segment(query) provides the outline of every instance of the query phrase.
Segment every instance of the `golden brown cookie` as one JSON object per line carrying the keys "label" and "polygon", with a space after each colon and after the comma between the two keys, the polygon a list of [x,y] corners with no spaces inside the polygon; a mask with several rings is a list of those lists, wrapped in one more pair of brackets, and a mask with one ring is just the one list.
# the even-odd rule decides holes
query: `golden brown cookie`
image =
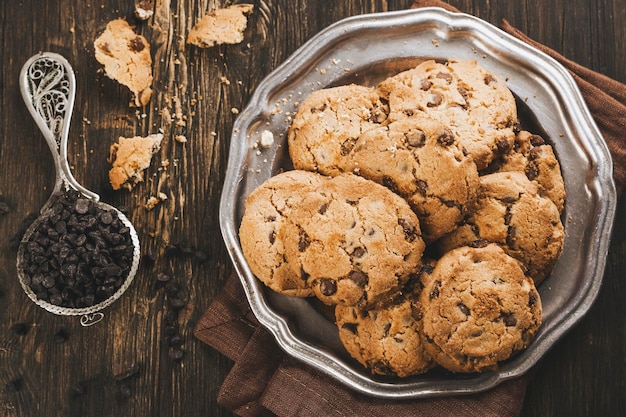
{"label": "golden brown cookie", "polygon": [[279,230],[292,209],[300,204],[302,198],[307,195],[307,191],[318,187],[326,178],[314,173],[294,170],[285,172],[270,178],[252,192],[246,200],[245,209],[239,231],[240,241],[243,253],[252,271],[258,279],[274,291],[288,295],[299,296],[308,296],[313,295],[309,280],[303,278],[299,271],[294,271],[285,258],[285,250],[283,242],[278,236]]}
{"label": "golden brown cookie", "polygon": [[203,48],[208,48],[220,44],[234,44],[242,42],[244,37],[244,32],[247,26],[247,16],[253,12],[254,5],[250,4],[237,4],[229,7],[217,9],[207,14],[199,20],[189,32],[186,42]]}
{"label": "golden brown cookie", "polygon": [[477,61],[461,60],[450,60],[445,63],[438,63],[430,59],[414,68],[400,73],[383,81],[377,86],[377,90],[382,99],[389,103],[389,121],[401,120],[417,113],[424,113],[440,122],[451,129],[469,154],[473,157],[478,169],[485,169],[494,158],[506,152],[513,146],[514,138],[513,129],[517,122],[517,108],[514,97],[504,82],[478,65]]}
{"label": "golden brown cookie", "polygon": [[554,153],[553,147],[540,136],[526,131],[521,131],[516,134],[514,146],[510,152],[502,156],[501,160],[497,168],[497,172],[517,171],[525,173],[529,180],[537,182],[538,190],[540,195],[551,200],[556,205],[560,213],[563,210],[565,201],[566,193],[563,179],[559,163]]}
{"label": "golden brown cookie", "polygon": [[498,244],[511,256],[520,261],[527,268],[527,272],[534,280],[535,285],[539,285],[551,271],[561,251],[564,240],[564,230],[558,209],[552,201],[539,195],[536,184],[532,182],[522,172],[499,172],[480,177],[481,185],[475,211],[457,229],[440,239],[438,243],[443,252],[459,246],[467,245],[478,240],[484,240]]}
{"label": "golden brown cookie", "polygon": [[474,204],[479,186],[478,170],[472,159],[464,154],[463,148],[452,131],[435,120],[423,115],[415,115],[385,126],[371,129],[361,135],[352,150],[346,156],[354,173],[384,185],[405,198],[418,216],[425,241],[431,242],[453,230],[468,212],[468,208]]}
{"label": "golden brown cookie", "polygon": [[404,377],[423,373],[436,365],[430,356],[425,350],[424,343],[421,333],[421,310],[419,306],[419,296],[423,287],[419,281],[421,275],[429,275],[433,271],[429,264],[418,274],[412,278],[412,284],[390,302],[366,310],[353,307],[337,306],[335,310],[336,323],[339,330],[339,337],[349,354],[374,374],[393,375]]}
{"label": "golden brown cookie", "polygon": [[399,290],[409,277],[419,269],[425,245],[421,237],[419,220],[404,200],[386,188],[376,183],[351,174],[346,174],[332,178],[305,196],[298,207],[293,209],[288,220],[279,232],[279,238],[284,240],[286,258],[294,270],[300,272],[302,279],[311,281],[316,296],[326,304],[338,304],[361,307],[372,304],[394,292]]}
{"label": "golden brown cookie", "polygon": [[134,96],[134,106],[140,107],[147,105],[150,100],[152,93],[151,85],[153,80],[152,71],[152,60],[150,50],[150,45],[144,37],[135,33],[132,27],[123,19],[117,19],[108,23],[104,32],[94,42],[96,60],[104,65],[105,72],[108,77],[115,80],[129,88]]}
{"label": "golden brown cookie", "polygon": [[489,244],[483,247],[461,247],[446,253],[439,261],[420,295],[420,303],[422,310],[422,331],[425,338],[424,347],[438,364],[453,372],[479,372],[497,368],[498,364],[529,345],[541,323],[541,303],[539,295],[531,279],[525,276],[519,262],[509,256],[496,244]]}
{"label": "golden brown cookie", "polygon": [[289,129],[288,138],[289,153],[295,168],[317,172],[327,175],[337,175],[351,170],[345,166],[347,161],[345,157],[350,151],[361,134],[385,120],[387,116],[385,106],[381,103],[375,90],[368,87],[351,84],[342,86],[315,91],[301,103]]}

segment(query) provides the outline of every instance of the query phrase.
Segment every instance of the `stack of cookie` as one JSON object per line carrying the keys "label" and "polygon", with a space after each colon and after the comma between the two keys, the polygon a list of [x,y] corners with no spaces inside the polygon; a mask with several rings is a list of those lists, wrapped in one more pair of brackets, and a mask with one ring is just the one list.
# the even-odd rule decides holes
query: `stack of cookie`
{"label": "stack of cookie", "polygon": [[565,240],[561,218],[565,197],[563,178],[552,147],[539,136],[520,129],[515,99],[505,84],[474,61],[452,60],[444,63],[426,61],[412,69],[387,78],[376,86],[347,85],[315,91],[300,105],[288,133],[289,153],[295,169],[271,178],[249,196],[240,230],[241,247],[253,273],[272,290],[295,296],[314,296],[334,307],[339,336],[349,354],[374,373],[401,377],[423,373],[438,365],[454,372],[479,372],[492,369],[518,351],[527,347],[541,324],[541,302],[536,286],[550,274]]}

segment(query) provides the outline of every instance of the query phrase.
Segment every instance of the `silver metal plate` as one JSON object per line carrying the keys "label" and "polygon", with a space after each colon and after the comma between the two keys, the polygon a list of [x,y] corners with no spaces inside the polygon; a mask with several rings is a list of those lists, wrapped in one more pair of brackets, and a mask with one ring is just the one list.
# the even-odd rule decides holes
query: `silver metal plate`
{"label": "silver metal plate", "polygon": [[[448,12],[438,8],[421,9],[357,16],[343,20],[323,30],[300,48],[260,84],[234,125],[228,167],[220,205],[220,221],[224,239],[253,311],[257,318],[275,337],[278,343],[286,352],[362,393],[376,397],[402,399],[431,397],[483,391],[505,380],[525,374],[588,310],[600,289],[615,210],[616,199],[610,154],[573,79],[561,65],[551,58],[484,21],[469,15]],[[543,306],[543,324],[529,348],[505,362],[497,371],[462,375],[435,370],[422,375],[402,379],[374,376],[347,355],[341,344],[331,315],[313,300],[288,297],[269,291],[252,274],[241,251],[237,234],[245,200],[251,191],[282,169],[291,169],[287,151],[286,132],[299,102],[312,92],[321,88],[353,82],[372,85],[378,81],[429,58],[443,61],[450,58],[477,60],[480,65],[505,80],[517,98],[522,127],[542,135],[553,144],[563,172],[567,194],[563,218],[566,234],[563,252],[552,274],[539,288]],[[256,149],[254,145],[266,129],[273,133],[276,142],[268,149]]]}

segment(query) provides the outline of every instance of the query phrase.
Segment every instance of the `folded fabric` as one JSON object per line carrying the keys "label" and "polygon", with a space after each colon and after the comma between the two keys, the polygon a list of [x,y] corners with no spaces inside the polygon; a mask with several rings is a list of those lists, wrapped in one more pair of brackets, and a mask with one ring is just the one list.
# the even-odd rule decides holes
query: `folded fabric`
{"label": "folded fabric", "polygon": [[[415,400],[395,401],[373,398],[355,392],[326,375],[287,355],[278,347],[272,335],[259,324],[252,313],[238,278],[233,274],[196,326],[195,336],[234,361],[234,366],[224,381],[218,396],[218,403],[241,417],[292,416],[314,417],[326,415],[349,416],[390,415],[399,416],[464,416],[497,417],[518,416],[522,407],[528,377],[507,381],[486,392],[471,395]],[[623,145],[623,133],[626,129],[626,87],[618,82],[574,63],[546,47],[530,39],[504,20],[501,26],[503,30],[552,56],[570,71],[579,87],[598,126],[608,145],[614,161],[614,176],[619,196],[626,181],[626,149]],[[417,0],[412,7],[439,6],[451,11],[458,11],[446,3],[435,0]]]}

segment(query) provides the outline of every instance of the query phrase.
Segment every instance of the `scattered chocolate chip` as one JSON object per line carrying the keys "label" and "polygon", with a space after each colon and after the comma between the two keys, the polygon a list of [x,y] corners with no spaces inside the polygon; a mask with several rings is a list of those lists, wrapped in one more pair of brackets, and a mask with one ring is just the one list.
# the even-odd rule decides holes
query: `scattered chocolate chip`
{"label": "scattered chocolate chip", "polygon": [[5,202],[0,202],[0,215],[4,215],[8,214],[10,210],[8,204]]}
{"label": "scattered chocolate chip", "polygon": [[165,255],[168,257],[172,257],[177,256],[181,252],[179,247],[177,246],[179,245],[172,244],[168,244],[165,249]]}
{"label": "scattered chocolate chip", "polygon": [[149,0],[143,0],[136,3],[134,13],[135,17],[140,20],[148,20],[154,13],[154,8],[153,1]]}
{"label": "scattered chocolate chip", "polygon": [[169,341],[169,346],[172,347],[178,347],[184,344],[184,340],[181,335],[177,334],[176,334],[172,336]]}
{"label": "scattered chocolate chip", "polygon": [[194,258],[199,262],[201,263],[206,262],[209,258],[207,254],[203,251],[199,250],[196,250],[194,254]]}
{"label": "scattered chocolate chip", "polygon": [[69,333],[66,329],[59,329],[53,338],[54,343],[58,344],[62,344],[66,342],[69,338],[70,334]]}
{"label": "scattered chocolate chip", "polygon": [[122,381],[126,380],[139,373],[140,367],[141,366],[137,363],[133,363],[129,368],[118,374],[113,377],[117,381]]}
{"label": "scattered chocolate chip", "polygon": [[168,299],[168,306],[172,309],[177,311],[178,310],[182,309],[186,304],[181,298],[177,297],[173,297],[173,298]]}
{"label": "scattered chocolate chip", "polygon": [[26,335],[29,331],[31,326],[27,323],[17,323],[12,326],[11,325],[11,330],[17,335],[22,336]]}
{"label": "scattered chocolate chip", "polygon": [[170,296],[174,296],[178,294],[180,290],[180,285],[173,281],[171,281],[166,284],[165,289],[166,293]]}
{"label": "scattered chocolate chip", "polygon": [[125,382],[122,382],[119,387],[119,392],[123,399],[124,398],[130,398],[131,396],[131,389],[129,384]]}
{"label": "scattered chocolate chip", "polygon": [[8,382],[5,386],[5,392],[10,393],[17,392],[21,390],[23,386],[23,382],[21,378],[17,378]]}
{"label": "scattered chocolate chip", "polygon": [[182,349],[176,348],[172,348],[169,354],[171,359],[176,362],[181,361],[183,358],[185,353]]}
{"label": "scattered chocolate chip", "polygon": [[321,294],[325,296],[330,296],[334,295],[337,291],[337,283],[333,280],[326,278],[321,278],[319,284],[319,289]]}
{"label": "scattered chocolate chip", "polygon": [[83,396],[86,390],[85,385],[83,382],[80,381],[72,385],[70,390],[73,397],[78,397]]}
{"label": "scattered chocolate chip", "polygon": [[159,273],[156,278],[158,282],[165,284],[169,282],[170,282],[171,279],[170,276],[164,273]]}

